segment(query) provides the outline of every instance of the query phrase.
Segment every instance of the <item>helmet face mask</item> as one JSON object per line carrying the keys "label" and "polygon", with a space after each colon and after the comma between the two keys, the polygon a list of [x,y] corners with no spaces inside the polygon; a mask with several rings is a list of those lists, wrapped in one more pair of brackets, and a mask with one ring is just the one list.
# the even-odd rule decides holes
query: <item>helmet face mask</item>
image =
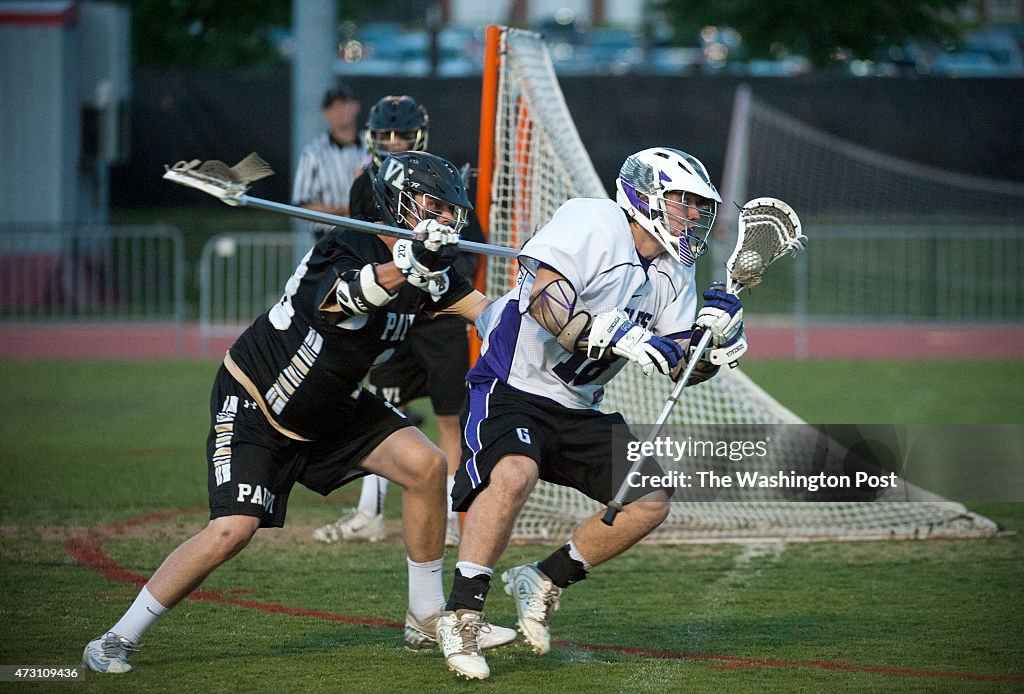
{"label": "helmet face mask", "polygon": [[385,156],[372,180],[373,195],[384,222],[392,226],[412,229],[421,221],[433,218],[459,232],[466,223],[471,206],[460,172],[452,163],[440,157],[424,152],[406,151]]}
{"label": "helmet face mask", "polygon": [[375,163],[379,166],[381,156],[390,153],[405,151],[424,151],[426,143],[426,134],[424,130],[419,129],[410,131],[388,130],[367,130],[367,147],[375,158]]}
{"label": "helmet face mask", "polygon": [[371,109],[368,117],[365,135],[366,145],[377,167],[388,153],[403,151],[425,151],[428,143],[429,119],[426,109],[410,96],[387,96],[379,100]]}
{"label": "helmet face mask", "polygon": [[636,222],[655,238],[670,255],[686,266],[692,266],[697,258],[707,250],[707,239],[711,231],[721,198],[699,160],[679,150],[667,148],[653,148],[630,155],[623,165],[616,181],[618,203],[632,220]]}
{"label": "helmet face mask", "polygon": [[427,193],[419,193],[405,190],[399,195],[398,210],[399,216],[405,220],[407,226],[411,229],[424,220],[433,219],[444,225],[459,231],[466,225],[468,212],[466,208],[458,206]]}

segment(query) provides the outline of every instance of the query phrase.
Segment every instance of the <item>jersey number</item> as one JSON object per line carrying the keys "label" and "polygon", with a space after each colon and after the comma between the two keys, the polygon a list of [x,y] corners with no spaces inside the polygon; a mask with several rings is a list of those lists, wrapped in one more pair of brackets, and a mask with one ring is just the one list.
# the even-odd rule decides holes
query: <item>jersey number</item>
{"label": "jersey number", "polygon": [[552,370],[558,378],[567,384],[580,386],[588,384],[600,376],[611,365],[611,360],[604,359],[598,360],[589,360],[583,353],[574,353],[565,360],[557,364]]}
{"label": "jersey number", "polygon": [[291,320],[294,315],[294,308],[292,304],[292,298],[298,290],[302,279],[307,271],[307,263],[312,253],[312,247],[303,258],[293,274],[286,283],[285,292],[279,301],[269,310],[269,320],[274,327],[279,330],[287,330],[291,324]]}

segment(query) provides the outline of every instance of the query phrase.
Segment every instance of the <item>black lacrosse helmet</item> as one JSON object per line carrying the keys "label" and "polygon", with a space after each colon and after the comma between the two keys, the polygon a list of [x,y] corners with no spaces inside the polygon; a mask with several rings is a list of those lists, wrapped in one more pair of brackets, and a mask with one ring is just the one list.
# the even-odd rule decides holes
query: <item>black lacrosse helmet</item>
{"label": "black lacrosse helmet", "polygon": [[466,224],[469,211],[473,209],[460,172],[450,161],[426,152],[407,151],[386,155],[372,179],[373,198],[380,211],[382,219],[388,225],[403,228],[413,228],[416,222],[410,224],[405,216],[409,213],[417,221],[438,217],[437,213],[424,208],[414,200],[413,194],[421,194],[454,207],[453,228],[458,232]]}
{"label": "black lacrosse helmet", "polygon": [[366,145],[374,160],[375,164],[379,166],[382,158],[395,149],[392,144],[398,142],[400,150],[424,151],[427,147],[429,123],[427,110],[412,97],[407,95],[398,96],[385,96],[373,105],[369,113],[365,135]]}

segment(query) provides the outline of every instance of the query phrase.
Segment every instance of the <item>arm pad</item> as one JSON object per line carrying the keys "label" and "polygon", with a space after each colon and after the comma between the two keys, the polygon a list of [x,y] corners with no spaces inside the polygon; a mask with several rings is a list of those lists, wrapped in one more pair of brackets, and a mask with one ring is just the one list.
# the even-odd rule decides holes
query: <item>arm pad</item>
{"label": "arm pad", "polygon": [[377,280],[375,264],[370,263],[355,271],[349,271],[340,276],[336,289],[336,297],[343,313],[349,316],[366,314],[385,305],[396,297],[397,293],[389,293]]}
{"label": "arm pad", "polygon": [[592,322],[590,313],[584,305],[577,300],[577,294],[571,282],[563,278],[551,282],[531,296],[528,312],[543,328],[556,337],[560,346],[568,352],[573,353],[586,346],[579,343],[587,336]]}

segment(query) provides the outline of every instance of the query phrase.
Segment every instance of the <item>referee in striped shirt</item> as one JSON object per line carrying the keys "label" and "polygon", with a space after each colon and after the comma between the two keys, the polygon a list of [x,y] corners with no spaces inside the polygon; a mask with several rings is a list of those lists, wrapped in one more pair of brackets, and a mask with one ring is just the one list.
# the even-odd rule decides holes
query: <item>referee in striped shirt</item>
{"label": "referee in striped shirt", "polygon": [[[325,93],[322,104],[324,118],[328,125],[328,130],[320,134],[302,149],[294,180],[291,204],[320,212],[348,216],[350,192],[353,182],[368,162],[368,156],[362,138],[358,137],[356,121],[361,106],[349,85],[339,82]],[[317,241],[332,227],[328,225],[314,224],[312,230]]]}

